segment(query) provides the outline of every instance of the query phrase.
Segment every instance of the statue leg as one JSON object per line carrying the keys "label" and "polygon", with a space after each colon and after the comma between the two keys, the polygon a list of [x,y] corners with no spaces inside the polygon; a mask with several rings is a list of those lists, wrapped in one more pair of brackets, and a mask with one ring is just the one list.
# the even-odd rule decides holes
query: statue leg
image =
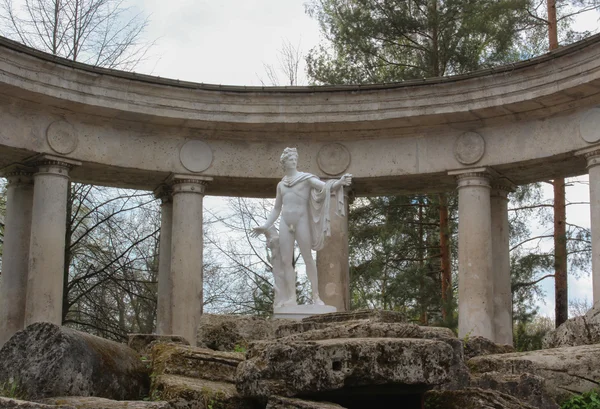
{"label": "statue leg", "polygon": [[308,220],[308,216],[304,215],[298,224],[296,232],[296,239],[302,256],[306,266],[306,272],[311,285],[313,304],[318,305],[324,305],[323,301],[319,298],[318,283],[318,277],[315,260],[313,258],[311,248],[311,235]]}
{"label": "statue leg", "polygon": [[[296,279],[292,261],[293,261],[294,237],[282,217],[280,224],[280,233],[279,239],[281,258],[282,277],[285,284],[282,287],[283,294],[282,299],[282,305],[297,305],[295,290],[295,283]],[[294,283],[293,287],[290,283]]]}

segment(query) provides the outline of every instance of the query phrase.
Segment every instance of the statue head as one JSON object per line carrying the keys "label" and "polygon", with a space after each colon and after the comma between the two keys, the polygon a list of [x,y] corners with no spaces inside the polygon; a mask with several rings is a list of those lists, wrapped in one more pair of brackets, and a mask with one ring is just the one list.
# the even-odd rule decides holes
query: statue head
{"label": "statue head", "polygon": [[285,169],[287,161],[293,158],[297,161],[298,157],[297,149],[296,148],[292,148],[286,147],[283,152],[280,158],[280,161],[284,169]]}

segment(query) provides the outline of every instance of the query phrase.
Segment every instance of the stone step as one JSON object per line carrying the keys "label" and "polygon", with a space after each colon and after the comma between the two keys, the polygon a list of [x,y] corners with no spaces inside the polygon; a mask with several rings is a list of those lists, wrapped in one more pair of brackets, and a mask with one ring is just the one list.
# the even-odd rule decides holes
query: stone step
{"label": "stone step", "polygon": [[186,377],[216,381],[234,382],[236,370],[237,366],[245,359],[244,354],[233,352],[223,352],[177,344],[157,344],[152,349],[153,367],[152,372],[152,376],[169,375],[178,375]]}
{"label": "stone step", "polygon": [[[171,409],[169,402],[159,401],[118,401],[95,397],[58,397],[56,398],[47,398],[40,402],[51,405],[65,405],[65,407],[72,407],[76,409]],[[62,408],[64,406],[55,406],[58,408]]]}
{"label": "stone step", "polygon": [[438,340],[422,339],[374,338],[355,338],[353,339],[337,339],[300,342],[276,340],[258,342],[254,344],[248,355],[248,359],[238,366],[236,382],[239,393],[246,397],[267,398],[273,395],[290,397],[371,385],[405,385],[415,394],[421,393],[429,387],[447,382],[452,375],[451,368],[456,361],[454,349],[448,343]]}
{"label": "stone step", "polygon": [[4,397],[0,397],[0,409],[77,409],[73,406],[67,405],[50,405],[42,403],[26,401],[22,400]]}
{"label": "stone step", "polygon": [[169,402],[174,408],[183,409],[209,409],[213,408],[224,409],[254,409],[257,407],[255,401],[241,397],[238,393],[234,384],[223,382],[218,382],[202,379],[190,378],[173,375],[162,375],[156,377],[153,382],[152,391],[152,396],[160,396],[161,399]]}
{"label": "stone step", "polygon": [[344,409],[344,407],[339,405],[327,402],[320,402],[275,396],[270,398],[269,398],[266,409]]}

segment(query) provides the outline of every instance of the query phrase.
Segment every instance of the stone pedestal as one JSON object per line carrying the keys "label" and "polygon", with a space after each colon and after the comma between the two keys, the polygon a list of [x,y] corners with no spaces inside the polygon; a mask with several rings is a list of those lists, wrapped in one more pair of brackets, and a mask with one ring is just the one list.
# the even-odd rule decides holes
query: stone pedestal
{"label": "stone pedestal", "polygon": [[170,272],[171,268],[172,225],[173,213],[173,205],[170,188],[167,186],[161,186],[155,193],[156,197],[161,199],[161,221],[160,234],[159,257],[158,284],[157,309],[157,325],[156,332],[160,335],[168,335],[172,334],[172,285]]}
{"label": "stone pedestal", "polygon": [[486,169],[480,168],[464,172],[451,172],[457,176],[459,196],[459,337],[472,336],[482,336],[491,340],[495,340],[493,325],[494,320],[491,215],[490,190],[490,181]]}
{"label": "stone pedestal", "polygon": [[589,175],[590,206],[591,222],[591,232],[592,250],[591,254],[592,260],[593,300],[594,304],[600,300],[600,149],[585,153]]}
{"label": "stone pedestal", "polygon": [[330,206],[330,218],[331,236],[326,238],[324,248],[317,252],[317,257],[316,261],[318,274],[318,284],[320,297],[326,305],[336,307],[337,311],[348,311],[350,306],[349,275],[349,256],[348,233],[348,219],[349,203],[348,192],[345,191],[346,214],[343,216],[336,214],[336,206]]}
{"label": "stone pedestal", "polygon": [[62,307],[65,241],[67,198],[69,179],[69,169],[81,163],[63,158],[45,155],[35,159],[31,164],[37,166],[37,171],[34,175],[34,185],[30,242],[29,253],[29,276],[28,274],[25,326],[38,322],[50,322],[58,325],[62,324]]}
{"label": "stone pedestal", "polygon": [[198,320],[203,310],[203,201],[205,186],[212,178],[188,175],[175,175],[170,180],[173,198],[170,275],[171,295],[171,318],[172,334],[183,336],[192,346],[196,345],[196,333]]}
{"label": "stone pedestal", "polygon": [[33,186],[31,174],[31,170],[23,167],[13,167],[4,171],[4,174],[8,180],[6,196],[6,206],[2,266],[2,276],[0,280],[0,348],[15,333],[24,328],[26,300],[30,236],[33,195]]}
{"label": "stone pedestal", "polygon": [[332,313],[336,312],[336,307],[329,305],[300,305],[279,307],[274,309],[273,319],[286,319],[301,320],[308,317],[316,315]]}
{"label": "stone pedestal", "polygon": [[495,338],[491,340],[499,344],[513,345],[512,310],[512,300],[509,245],[508,200],[508,193],[513,190],[513,185],[508,181],[504,180],[492,183],[491,198],[492,247],[493,265],[493,276],[494,332]]}

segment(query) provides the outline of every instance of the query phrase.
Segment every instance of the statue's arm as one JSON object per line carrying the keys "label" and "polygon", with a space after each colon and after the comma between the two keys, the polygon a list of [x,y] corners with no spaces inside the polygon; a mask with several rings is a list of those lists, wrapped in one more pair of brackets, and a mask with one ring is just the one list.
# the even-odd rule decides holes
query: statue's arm
{"label": "statue's arm", "polygon": [[262,226],[257,227],[252,230],[251,236],[256,237],[261,234],[266,234],[267,230],[273,225],[279,216],[281,212],[282,206],[282,200],[280,190],[280,184],[278,184],[277,187],[275,204],[270,214],[265,222]]}
{"label": "statue's arm", "polygon": [[[335,191],[345,186],[349,186],[352,182],[352,174],[345,174],[331,186],[331,191]],[[310,178],[311,187],[315,189],[321,190],[326,184],[317,177]]]}

